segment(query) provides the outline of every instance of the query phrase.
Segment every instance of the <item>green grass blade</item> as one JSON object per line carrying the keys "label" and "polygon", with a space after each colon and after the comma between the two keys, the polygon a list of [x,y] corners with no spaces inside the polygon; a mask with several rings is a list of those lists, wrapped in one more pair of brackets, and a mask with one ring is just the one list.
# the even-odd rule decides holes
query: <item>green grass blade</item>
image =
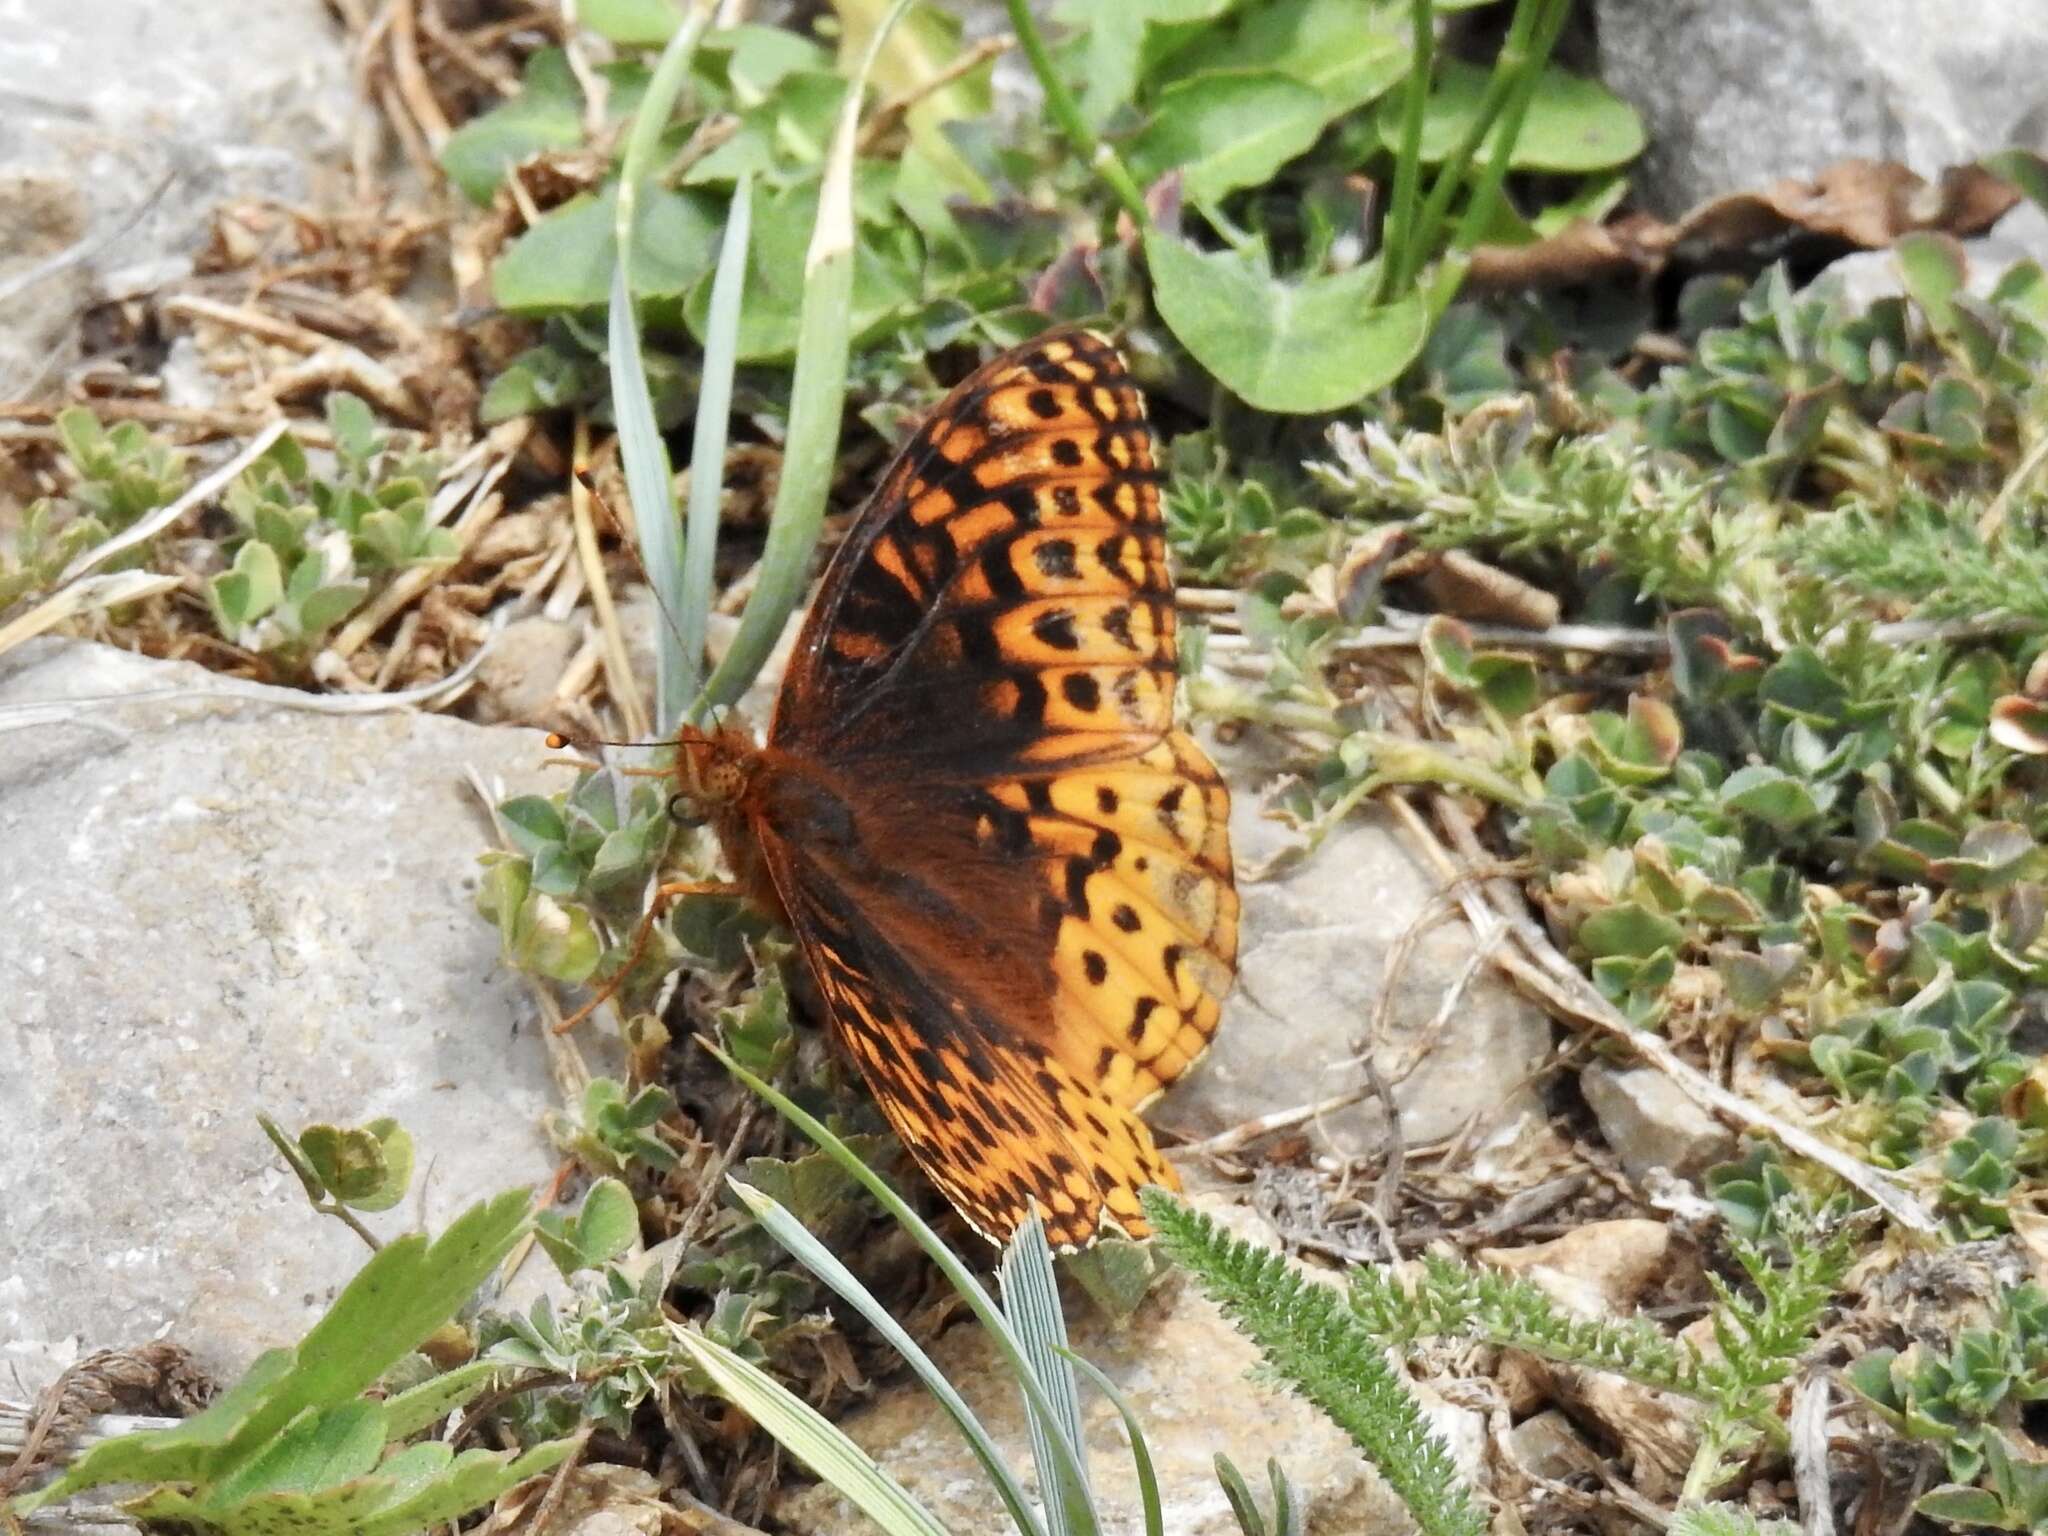
{"label": "green grass blade", "polygon": [[748,1414],[801,1463],[877,1523],[890,1536],[949,1536],[942,1526],[840,1429],[750,1362],[691,1329],[678,1326],[671,1334],[712,1380],[718,1391]]}
{"label": "green grass blade", "polygon": [[[826,1152],[870,1192],[927,1253],[972,1310],[1017,1378],[1033,1408],[1051,1425],[1059,1422],[1008,1320],[966,1265],[892,1188],[835,1134],[771,1085],[745,1069],[712,1042],[700,1042],[711,1055]],[[1078,1477],[1080,1461],[1076,1450],[1063,1433],[1053,1436],[1053,1451],[1067,1462],[1071,1475]]]}
{"label": "green grass blade", "polygon": [[1104,1395],[1122,1419],[1129,1437],[1141,1508],[1145,1536],[1164,1536],[1163,1507],[1156,1471],[1142,1426],[1130,1404],[1107,1375],[1092,1363],[1063,1345],[1060,1352],[1070,1364],[1088,1377],[1092,1385]]}
{"label": "green grass blade", "polygon": [[706,627],[711,600],[740,313],[751,228],[752,176],[742,173],[733,193],[713,284],[704,341],[704,362],[696,407],[680,599],[675,613],[682,661],[676,694],[661,694],[657,723],[664,738],[674,733],[684,708],[699,697]]}
{"label": "green grass blade", "polygon": [[757,581],[731,645],[690,715],[731,704],[759,672],[803,594],[811,555],[820,534],[838,445],[849,357],[855,231],[852,196],[856,141],[866,80],[878,52],[911,0],[897,0],[877,29],[850,87],[826,162],[817,214],[806,259],[787,441]]}
{"label": "green grass blade", "polygon": [[949,1415],[988,1474],[1018,1530],[1028,1536],[1043,1536],[1044,1529],[1031,1507],[1029,1499],[985,1429],[934,1362],[860,1282],[788,1209],[765,1193],[731,1177],[727,1183],[769,1234],[801,1263],[864,1316],[911,1367]]}
{"label": "green grass blade", "polygon": [[[622,163],[614,226],[616,250],[608,313],[608,370],[622,465],[633,508],[642,561],[662,610],[674,618],[675,628],[687,634],[690,618],[669,456],[656,422],[642,358],[639,330],[631,299],[630,269],[641,187],[652,168],[661,133],[686,82],[695,48],[711,18],[711,5],[698,3],[664,48],[632,125]],[[701,664],[701,642],[694,653],[663,623],[656,634],[656,694],[658,727],[666,736],[681,718],[683,702],[693,695]],[[694,617],[700,637],[709,600],[707,590]]]}
{"label": "green grass blade", "polygon": [[1069,1445],[1083,1446],[1076,1381],[1067,1353],[1066,1327],[1042,1223],[1035,1210],[1006,1247],[997,1276],[1005,1312],[1016,1332],[1032,1370],[1056,1416],[1050,1422],[1033,1406],[1027,1406],[1027,1421],[1049,1525],[1058,1532],[1093,1532],[1097,1526],[1085,1460],[1070,1474],[1053,1449],[1053,1435],[1062,1433]]}

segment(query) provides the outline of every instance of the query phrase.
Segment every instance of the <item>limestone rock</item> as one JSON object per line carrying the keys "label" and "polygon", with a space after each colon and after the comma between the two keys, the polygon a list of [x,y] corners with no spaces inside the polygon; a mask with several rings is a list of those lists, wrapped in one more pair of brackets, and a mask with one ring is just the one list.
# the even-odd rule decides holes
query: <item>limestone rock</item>
{"label": "limestone rock", "polygon": [[[1079,1304],[1069,1305],[1068,1318],[1073,1347],[1107,1374],[1131,1403],[1148,1440],[1160,1481],[1165,1528],[1179,1536],[1237,1536],[1239,1528],[1212,1470],[1215,1454],[1224,1453],[1262,1491],[1267,1458],[1276,1457],[1296,1487],[1308,1536],[1343,1536],[1364,1530],[1393,1536],[1415,1529],[1408,1513],[1342,1432],[1300,1397],[1245,1378],[1258,1353],[1189,1282],[1155,1291],[1126,1328],[1116,1328]],[[923,1388],[910,1382],[890,1387],[876,1400],[841,1425],[956,1536],[991,1536],[1012,1527],[954,1425]],[[1028,1480],[1030,1455],[1020,1390],[979,1327],[961,1326],[944,1335],[931,1353],[1012,1465]],[[1113,1408],[1083,1387],[1083,1426],[1106,1536],[1134,1536],[1142,1527],[1127,1442]],[[783,1498],[775,1513],[799,1536],[837,1536],[861,1523],[842,1499],[821,1484]],[[1469,1476],[1482,1457],[1483,1419],[1422,1392],[1424,1407]],[[1229,1224],[1237,1236],[1254,1237],[1254,1228],[1238,1210]],[[1224,1217],[1209,1196],[1195,1202]]]}
{"label": "limestone rock", "polygon": [[[1239,977],[1208,1055],[1153,1111],[1155,1121],[1193,1138],[1210,1136],[1259,1115],[1338,1095],[1363,1082],[1355,1055],[1384,987],[1389,953],[1433,905],[1440,882],[1409,848],[1389,816],[1369,808],[1332,830],[1318,848],[1267,879],[1253,876],[1299,837],[1263,815],[1257,791],[1278,771],[1251,738],[1234,747],[1209,746],[1233,789],[1231,828],[1242,905]],[[1475,1114],[1490,1114],[1503,1134],[1541,1110],[1526,1078],[1551,1047],[1549,1020],[1475,960],[1476,940],[1460,917],[1422,932],[1396,982],[1389,1032],[1394,1050],[1379,1057],[1382,1072],[1390,1075],[1435,1022],[1453,988],[1463,990],[1417,1070],[1393,1089],[1410,1143],[1453,1135]],[[1369,1152],[1380,1140],[1383,1115],[1369,1100],[1324,1116],[1303,1129],[1348,1153]]]}
{"label": "limestone rock", "polygon": [[359,1239],[314,1211],[254,1123],[260,1109],[287,1127],[394,1116],[414,1134],[419,1155],[413,1196],[368,1223],[386,1236],[424,1222],[434,1231],[478,1197],[548,1178],[554,1162],[538,1119],[556,1099],[529,992],[499,961],[497,936],[472,908],[478,853],[493,841],[463,769],[523,791],[554,787],[536,736],[428,715],[332,715],[283,706],[281,689],[202,699],[171,690],[220,690],[224,681],[192,665],[155,662],[95,645],[44,639],[0,658],[0,710],[32,701],[150,694],[12,730],[0,713],[0,908],[9,916],[0,974],[0,1328],[10,1358],[62,1359],[44,1347],[79,1336],[86,1350],[139,1343],[165,1331],[230,1380],[262,1349],[295,1341],[365,1258]]}
{"label": "limestone rock", "polygon": [[1649,1066],[1619,1068],[1597,1063],[1581,1072],[1580,1086],[1605,1135],[1632,1179],[1642,1184],[1652,1168],[1662,1168],[1689,1180],[1733,1156],[1736,1143],[1733,1133],[1664,1074]]}
{"label": "limestone rock", "polygon": [[[204,6],[164,6],[152,0],[0,0],[0,296],[0,400],[16,398],[64,363],[72,323],[86,305],[173,272],[204,242],[212,208],[235,196],[263,195],[294,204],[320,200],[323,164],[342,164],[356,110],[348,52],[323,0],[211,0]],[[84,256],[11,295],[8,288],[50,257],[82,242]]]}
{"label": "limestone rock", "polygon": [[1657,212],[1674,217],[1701,200],[1786,177],[1808,177],[1842,158],[1897,159],[1930,180],[1947,167],[2008,146],[2048,148],[2048,29],[2037,6],[1997,0],[1751,0],[1596,0],[1601,76],[1643,114],[1652,143],[1631,182]]}
{"label": "limestone rock", "polygon": [[1643,1219],[1622,1219],[1589,1224],[1551,1241],[1512,1248],[1481,1249],[1478,1256],[1487,1263],[1525,1275],[1553,1295],[1591,1317],[1610,1317],[1627,1313],[1666,1270],[1672,1239],[1666,1223]]}

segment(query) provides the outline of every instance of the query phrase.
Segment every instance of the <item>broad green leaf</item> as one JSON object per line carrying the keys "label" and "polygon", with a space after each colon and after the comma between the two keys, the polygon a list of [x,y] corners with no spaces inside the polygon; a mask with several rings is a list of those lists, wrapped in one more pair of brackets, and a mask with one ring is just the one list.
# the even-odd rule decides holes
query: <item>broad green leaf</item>
{"label": "broad green leaf", "polygon": [[1204,28],[1198,40],[1173,55],[1161,68],[1161,77],[1185,80],[1211,70],[1277,70],[1317,90],[1324,97],[1329,117],[1351,111],[1380,97],[1409,73],[1410,48],[1405,6],[1388,6],[1372,0],[1278,0],[1244,7],[1234,22]]}
{"label": "broad green leaf", "polygon": [[682,21],[683,5],[677,0],[579,0],[575,14],[581,24],[614,43],[631,46],[658,47],[666,43]]}
{"label": "broad green leaf", "polygon": [[[1634,108],[1599,83],[1550,67],[1539,77],[1508,163],[1515,169],[1578,172],[1606,171],[1633,159],[1646,145],[1645,129]],[[1423,161],[1434,165],[1447,158],[1476,120],[1491,72],[1476,65],[1446,60],[1427,98],[1421,153]],[[1388,145],[1399,144],[1399,103],[1390,99],[1380,106],[1379,130]],[[1481,163],[1489,156],[1497,124],[1477,153]]]}
{"label": "broad green leaf", "polygon": [[1144,243],[1158,309],[1175,336],[1204,367],[1251,406],[1278,413],[1307,414],[1335,411],[1392,382],[1420,352],[1428,329],[1426,305],[1419,294],[1406,295],[1388,305],[1375,306],[1371,300],[1378,275],[1372,266],[1291,283],[1264,274],[1234,252],[1202,253],[1160,230],[1147,230]]}
{"label": "broad green leaf", "polygon": [[295,1349],[269,1351],[254,1363],[243,1379],[203,1412],[167,1430],[142,1432],[101,1442],[81,1455],[58,1480],[16,1504],[22,1514],[79,1490],[106,1482],[207,1483],[221,1480],[258,1455],[302,1413],[334,1408],[357,1397],[457,1311],[510,1250],[528,1223],[529,1191],[521,1187],[473,1206],[432,1243],[421,1233],[396,1238],[373,1256]]}
{"label": "broad green leaf", "polygon": [[527,60],[520,94],[458,128],[443,145],[439,158],[443,171],[466,196],[479,205],[488,205],[506,169],[543,150],[573,148],[583,140],[583,99],[565,55],[559,49],[543,49]]}
{"label": "broad green leaf", "polygon": [[[500,255],[492,270],[492,296],[501,307],[519,315],[601,307],[607,302],[616,255],[615,222],[617,189],[614,183],[597,196],[583,196],[555,208],[516,239]],[[702,191],[673,192],[651,184],[643,190],[634,248],[632,291],[636,299],[679,298],[713,268],[722,220],[718,198]]]}
{"label": "broad green leaf", "polygon": [[388,1437],[382,1404],[359,1397],[323,1413],[308,1410],[256,1455],[234,1469],[234,1473],[204,1492],[204,1502],[213,1509],[224,1509],[253,1496],[285,1492],[315,1492],[368,1474],[377,1465]]}
{"label": "broad green leaf", "polygon": [[638,1209],[627,1187],[617,1179],[605,1178],[592,1185],[577,1220],[578,1245],[591,1267],[607,1262],[630,1250],[640,1233]]}
{"label": "broad green leaf", "polygon": [[832,72],[832,56],[815,42],[785,28],[745,24],[707,35],[700,47],[705,55],[725,54],[727,82],[733,93],[734,104],[742,108],[756,106],[772,99],[786,76],[800,72]]}
{"label": "broad green leaf", "polygon": [[565,906],[538,890],[530,894],[520,913],[514,956],[520,966],[552,978],[573,983],[585,981],[596,969],[602,950],[588,914],[580,905]]}
{"label": "broad green leaf", "polygon": [[475,1360],[433,1377],[384,1401],[387,1432],[392,1439],[402,1439],[430,1427],[512,1374],[503,1364],[486,1360]]}
{"label": "broad green leaf", "polygon": [[1101,128],[1117,109],[1135,100],[1148,46],[1157,34],[1209,21],[1231,9],[1235,0],[1123,0],[1106,6],[1095,0],[1073,0],[1055,10],[1055,20],[1084,30],[1077,52],[1079,60],[1079,103],[1084,117],[1092,127]]}
{"label": "broad green leaf", "polygon": [[[937,84],[963,52],[961,21],[944,5],[926,0],[906,11],[877,50],[868,78],[881,99],[914,98],[904,120],[909,141],[961,194],[976,202],[987,201],[991,189],[946,135],[946,124],[985,118],[993,106],[992,60],[958,78]],[[840,77],[852,77],[889,7],[888,0],[836,0],[842,27],[838,60]]]}
{"label": "broad green leaf", "polygon": [[1287,75],[1268,70],[1207,73],[1178,83],[1163,93],[1151,121],[1128,149],[1127,164],[1140,181],[1150,182],[1176,168],[1182,172],[1184,196],[1193,201],[1209,201],[1241,187],[1263,184],[1288,162],[1307,151],[1319,137],[1328,113],[1321,93]]}

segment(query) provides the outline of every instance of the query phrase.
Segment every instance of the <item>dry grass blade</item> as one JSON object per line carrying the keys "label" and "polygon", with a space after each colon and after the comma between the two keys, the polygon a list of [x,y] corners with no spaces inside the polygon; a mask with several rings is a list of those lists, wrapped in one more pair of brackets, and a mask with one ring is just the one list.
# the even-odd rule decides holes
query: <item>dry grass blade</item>
{"label": "dry grass blade", "polygon": [[182,583],[179,576],[136,571],[114,573],[71,582],[13,621],[0,628],[0,656],[29,639],[82,614],[132,602],[177,588]]}

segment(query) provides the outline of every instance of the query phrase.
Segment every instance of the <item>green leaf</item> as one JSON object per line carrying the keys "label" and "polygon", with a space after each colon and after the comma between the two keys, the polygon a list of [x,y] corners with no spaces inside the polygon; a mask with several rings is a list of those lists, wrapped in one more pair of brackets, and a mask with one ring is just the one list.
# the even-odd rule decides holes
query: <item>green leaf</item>
{"label": "green leaf", "polygon": [[530,893],[520,913],[514,959],[520,967],[563,982],[583,982],[595,971],[602,951],[588,913],[579,905],[564,905],[541,891]]}
{"label": "green leaf", "polygon": [[612,1177],[596,1182],[587,1194],[577,1222],[578,1245],[589,1265],[593,1267],[620,1256],[632,1247],[640,1235],[639,1214],[631,1193],[623,1183]]}
{"label": "green leaf", "polygon": [[1904,286],[1937,333],[1945,334],[1954,329],[1953,301],[1967,280],[1967,259],[1959,242],[1952,236],[1932,231],[1914,231],[1900,237],[1893,245],[1893,255]]}
{"label": "green leaf", "polygon": [[1093,0],[1075,0],[1054,10],[1055,20],[1082,28],[1079,106],[1086,122],[1100,129],[1119,108],[1135,99],[1141,72],[1141,61],[1153,39],[1211,19],[1231,9],[1235,0],[1123,0],[1113,5],[1102,5]]}
{"label": "green leaf", "polygon": [[563,52],[549,47],[533,54],[525,66],[521,94],[459,127],[442,146],[439,163],[452,182],[475,204],[488,205],[506,169],[537,153],[552,149],[570,149],[582,142],[582,94]]}
{"label": "green leaf", "polygon": [[274,610],[284,595],[283,577],[277,553],[261,541],[251,541],[238,550],[231,573],[243,580],[240,623],[253,623]]}
{"label": "green leaf", "polygon": [[1679,948],[1686,938],[1682,925],[1635,902],[1623,902],[1593,913],[1582,922],[1577,933],[1578,943],[1595,958],[1613,956],[1648,957],[1662,950]]}
{"label": "green leaf", "polygon": [[170,1428],[117,1437],[89,1448],[55,1481],[16,1503],[23,1514],[81,1489],[109,1482],[202,1484],[222,1481],[259,1455],[302,1413],[327,1411],[357,1397],[455,1313],[500,1262],[526,1228],[530,1193],[522,1187],[471,1207],[431,1244],[421,1233],[402,1236],[377,1251],[295,1349],[267,1351],[240,1381],[203,1412]]}
{"label": "green leaf", "polygon": [[[818,180],[756,194],[734,354],[739,363],[787,362],[796,351],[806,288],[806,259],[820,202]],[[909,311],[920,298],[916,276],[858,237],[852,255],[852,293],[842,318],[851,339],[856,341],[894,313]],[[709,259],[704,274],[690,292],[683,315],[692,335],[701,342],[708,333],[712,282]]]}
{"label": "green leaf", "polygon": [[682,7],[674,0],[579,0],[576,15],[581,24],[616,44],[638,47],[658,47],[664,45],[682,22]]}
{"label": "green leaf", "polygon": [[487,1360],[474,1360],[431,1378],[384,1401],[387,1432],[392,1439],[404,1439],[438,1423],[485,1391],[513,1375],[503,1364]]}
{"label": "green leaf", "polygon": [[1324,97],[1315,89],[1279,72],[1246,70],[1203,74],[1175,84],[1162,94],[1153,117],[1127,151],[1131,171],[1146,183],[1178,168],[1183,174],[1183,193],[1191,202],[1208,202],[1241,187],[1262,184],[1317,142],[1328,114]]}
{"label": "green leaf", "polygon": [[943,1527],[839,1428],[749,1361],[692,1328],[679,1328],[671,1335],[711,1380],[715,1388],[769,1432],[792,1456],[892,1536],[947,1536]]}
{"label": "green leaf", "polygon": [[1721,788],[1721,801],[1728,808],[1756,819],[1781,832],[1789,832],[1819,819],[1821,809],[1812,792],[1805,784],[1770,766],[1753,764],[1740,769],[1730,775]]}
{"label": "green leaf", "polygon": [[[1549,66],[1537,79],[1522,128],[1510,152],[1509,164],[1512,169],[1583,173],[1612,169],[1634,158],[1645,146],[1647,134],[1635,109],[1598,82]],[[1476,121],[1492,73],[1489,69],[1449,59],[1444,62],[1427,98],[1421,146],[1422,161],[1435,165],[1447,159]],[[1389,99],[1379,107],[1379,131],[1389,147],[1400,143],[1399,101]],[[1491,154],[1497,125],[1476,154],[1482,164]]]}
{"label": "green leaf", "polygon": [[499,804],[498,813],[505,824],[508,836],[514,845],[527,855],[537,855],[546,848],[566,841],[567,831],[560,814],[551,800],[540,796],[529,795],[514,798]]}
{"label": "green leaf", "polygon": [[[499,306],[516,314],[535,314],[600,307],[607,303],[616,255],[616,184],[610,184],[598,196],[581,196],[548,212],[500,254],[492,270],[492,293]],[[674,192],[652,184],[642,188],[630,284],[636,300],[680,298],[711,270],[716,256],[720,225],[719,199],[703,191]]]}
{"label": "green leaf", "polygon": [[346,1205],[372,1212],[390,1208],[404,1196],[414,1165],[413,1139],[393,1118],[381,1117],[362,1127],[310,1126],[298,1136],[298,1144],[326,1191]]}
{"label": "green leaf", "polygon": [[1277,70],[1316,90],[1325,100],[1325,121],[1373,102],[1407,75],[1412,51],[1402,10],[1367,0],[1264,0],[1259,4],[1240,7],[1233,26],[1206,27],[1201,38],[1169,58],[1162,72],[1184,80],[1211,70],[1238,69]]}
{"label": "green leaf", "polygon": [[1147,230],[1144,241],[1156,306],[1176,337],[1202,365],[1235,394],[1257,408],[1284,414],[1313,414],[1338,410],[1396,379],[1420,352],[1428,331],[1427,305],[1418,293],[1379,307],[1372,303],[1378,272],[1370,266],[1290,284],[1259,272],[1234,252],[1201,253],[1161,230]]}

